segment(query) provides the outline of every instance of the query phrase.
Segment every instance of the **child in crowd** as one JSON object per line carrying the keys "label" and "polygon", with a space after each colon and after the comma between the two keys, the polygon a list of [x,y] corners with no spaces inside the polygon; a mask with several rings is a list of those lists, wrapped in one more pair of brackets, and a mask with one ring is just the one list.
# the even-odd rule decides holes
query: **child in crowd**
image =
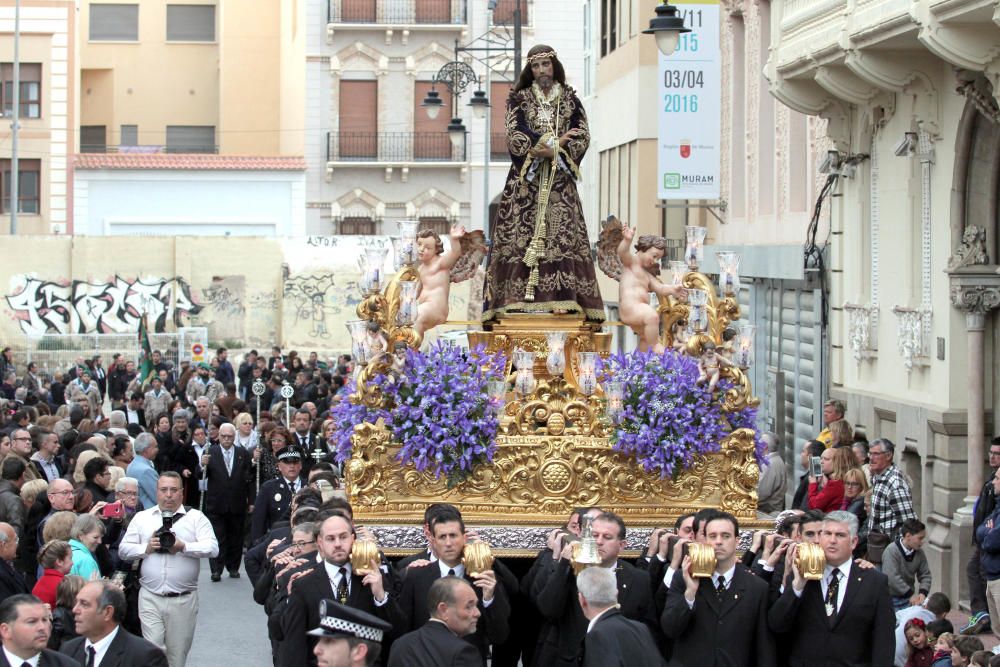
{"label": "child in crowd", "polygon": [[895,610],[899,610],[909,606],[922,604],[929,593],[932,582],[932,577],[926,556],[921,549],[926,536],[926,526],[918,519],[910,519],[902,523],[899,538],[886,548],[883,555],[882,570],[889,580],[890,592]]}
{"label": "child in crowd", "polygon": [[978,651],[984,650],[984,646],[981,640],[973,636],[958,636],[954,638],[951,653],[951,663],[952,667],[969,667],[971,664],[972,655]]}
{"label": "child in crowd", "polygon": [[72,551],[69,543],[61,540],[53,540],[43,545],[38,554],[38,561],[43,570],[42,577],[37,581],[31,593],[54,609],[57,605],[57,588],[72,567]]}
{"label": "child in crowd", "polygon": [[955,635],[949,632],[944,632],[937,636],[934,648],[935,650],[933,658],[932,667],[952,667],[951,653],[954,643]]}
{"label": "child in crowd", "polygon": [[971,660],[970,664],[979,667],[990,667],[990,661],[994,654],[991,652],[984,649],[973,654]]}
{"label": "child in crowd", "polygon": [[929,645],[925,622],[917,617],[907,622],[904,631],[908,647],[906,667],[931,667],[935,651]]}
{"label": "child in crowd", "polygon": [[58,650],[63,643],[78,636],[75,630],[75,621],[73,610],[77,595],[84,585],[86,580],[77,575],[66,575],[57,587],[57,604],[52,610],[52,628],[48,648]]}

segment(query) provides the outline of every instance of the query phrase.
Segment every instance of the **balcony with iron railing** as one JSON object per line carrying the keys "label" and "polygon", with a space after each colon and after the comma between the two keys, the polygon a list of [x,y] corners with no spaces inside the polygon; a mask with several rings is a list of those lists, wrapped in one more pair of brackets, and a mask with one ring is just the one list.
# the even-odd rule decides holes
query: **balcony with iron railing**
{"label": "balcony with iron railing", "polygon": [[510,156],[508,149],[506,132],[492,132],[490,139],[490,159],[493,161],[510,161]]}
{"label": "balcony with iron railing", "polygon": [[328,7],[328,23],[343,26],[387,25],[430,26],[464,26],[466,22],[467,0],[330,0]]}
{"label": "balcony with iron railing", "polygon": [[388,163],[459,163],[466,161],[466,134],[458,146],[454,146],[447,132],[328,132],[327,155],[327,162]]}

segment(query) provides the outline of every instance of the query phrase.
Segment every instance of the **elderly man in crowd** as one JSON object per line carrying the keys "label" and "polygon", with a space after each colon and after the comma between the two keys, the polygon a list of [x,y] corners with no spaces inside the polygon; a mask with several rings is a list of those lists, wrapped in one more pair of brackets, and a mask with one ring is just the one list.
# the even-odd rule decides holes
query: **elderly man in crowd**
{"label": "elderly man in crowd", "polygon": [[761,468],[758,486],[758,512],[773,514],[784,510],[787,479],[786,470],[782,455],[781,441],[774,432],[764,432],[761,437],[767,447],[767,455],[765,463]]}
{"label": "elderly man in crowd", "polygon": [[144,510],[156,506],[156,482],[159,476],[153,464],[158,454],[158,444],[154,436],[148,433],[142,433],[136,439],[134,445],[135,457],[126,470],[127,476],[137,480],[140,501]]}

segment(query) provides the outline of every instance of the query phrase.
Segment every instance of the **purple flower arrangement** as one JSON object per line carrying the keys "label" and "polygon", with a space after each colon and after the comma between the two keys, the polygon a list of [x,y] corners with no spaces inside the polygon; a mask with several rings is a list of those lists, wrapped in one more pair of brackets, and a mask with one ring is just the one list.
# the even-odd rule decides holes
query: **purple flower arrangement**
{"label": "purple flower arrangement", "polygon": [[499,425],[498,414],[490,406],[487,391],[487,381],[503,378],[505,359],[502,353],[488,353],[481,347],[468,350],[438,340],[425,353],[409,350],[402,376],[398,380],[388,375],[380,376],[375,380],[391,407],[387,410],[373,410],[357,405],[344,406],[349,400],[342,401],[330,411],[335,423],[333,439],[338,461],[345,461],[351,457],[350,437],[355,425],[364,421],[373,422],[382,416],[392,432],[394,440],[402,445],[397,457],[401,464],[412,464],[420,471],[431,471],[436,477],[446,476],[449,489],[468,477],[476,466],[491,462],[496,450],[495,440]]}
{"label": "purple flower arrangement", "polygon": [[[723,411],[721,401],[711,395],[705,386],[696,384],[699,374],[697,360],[669,349],[660,354],[639,351],[611,356],[603,362],[603,379],[621,381],[625,387],[623,413],[611,436],[612,448],[636,459],[647,472],[657,473],[663,478],[675,476],[692,465],[696,457],[719,452],[722,440],[736,428],[747,427],[755,430],[756,410],[749,408],[729,413]],[[758,437],[756,451],[759,462],[763,457],[762,446]],[[729,386],[719,383],[717,397]]]}
{"label": "purple flower arrangement", "polygon": [[356,426],[362,423],[374,423],[381,417],[387,419],[389,414],[384,410],[372,409],[362,404],[356,404],[349,397],[353,395],[357,389],[356,381],[352,378],[347,383],[344,396],[334,402],[330,410],[330,415],[334,425],[330,440],[330,444],[335,453],[335,460],[342,465],[351,458],[352,450],[351,437]]}

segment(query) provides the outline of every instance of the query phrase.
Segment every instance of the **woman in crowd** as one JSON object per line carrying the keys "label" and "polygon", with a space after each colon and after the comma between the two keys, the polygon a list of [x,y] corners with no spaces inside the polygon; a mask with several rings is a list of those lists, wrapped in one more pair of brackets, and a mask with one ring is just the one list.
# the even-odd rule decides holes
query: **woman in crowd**
{"label": "woman in crowd", "polygon": [[846,447],[850,446],[853,442],[854,436],[854,432],[853,428],[848,421],[842,418],[830,423],[829,428],[831,436],[831,448]]}
{"label": "woman in crowd", "polygon": [[254,428],[253,418],[249,413],[243,412],[236,416],[233,423],[237,430],[235,445],[243,447],[249,451],[256,447],[257,443],[257,434]]}
{"label": "woman in crowd", "polygon": [[844,498],[844,475],[849,469],[857,467],[853,452],[848,448],[831,448],[823,451],[821,458],[822,475],[818,479],[810,475],[809,480],[809,508],[823,511],[824,513],[840,509]]}
{"label": "woman in crowd", "polygon": [[55,540],[42,545],[38,555],[38,562],[42,569],[42,576],[38,579],[31,593],[53,608],[57,607],[57,590],[59,585],[70,571],[73,565],[72,550],[71,546],[67,541]]}
{"label": "woman in crowd", "polygon": [[266,481],[278,477],[278,473],[276,453],[292,442],[289,432],[284,428],[279,426],[271,430],[266,441],[269,446],[255,448],[253,455],[254,461],[259,461],[260,468],[260,480],[262,484]]}
{"label": "woman in crowd", "polygon": [[102,576],[94,553],[100,544],[105,531],[104,526],[101,521],[91,514],[84,514],[77,517],[71,530],[69,543],[72,550],[72,567],[69,573],[83,577],[87,581],[98,579]]}

